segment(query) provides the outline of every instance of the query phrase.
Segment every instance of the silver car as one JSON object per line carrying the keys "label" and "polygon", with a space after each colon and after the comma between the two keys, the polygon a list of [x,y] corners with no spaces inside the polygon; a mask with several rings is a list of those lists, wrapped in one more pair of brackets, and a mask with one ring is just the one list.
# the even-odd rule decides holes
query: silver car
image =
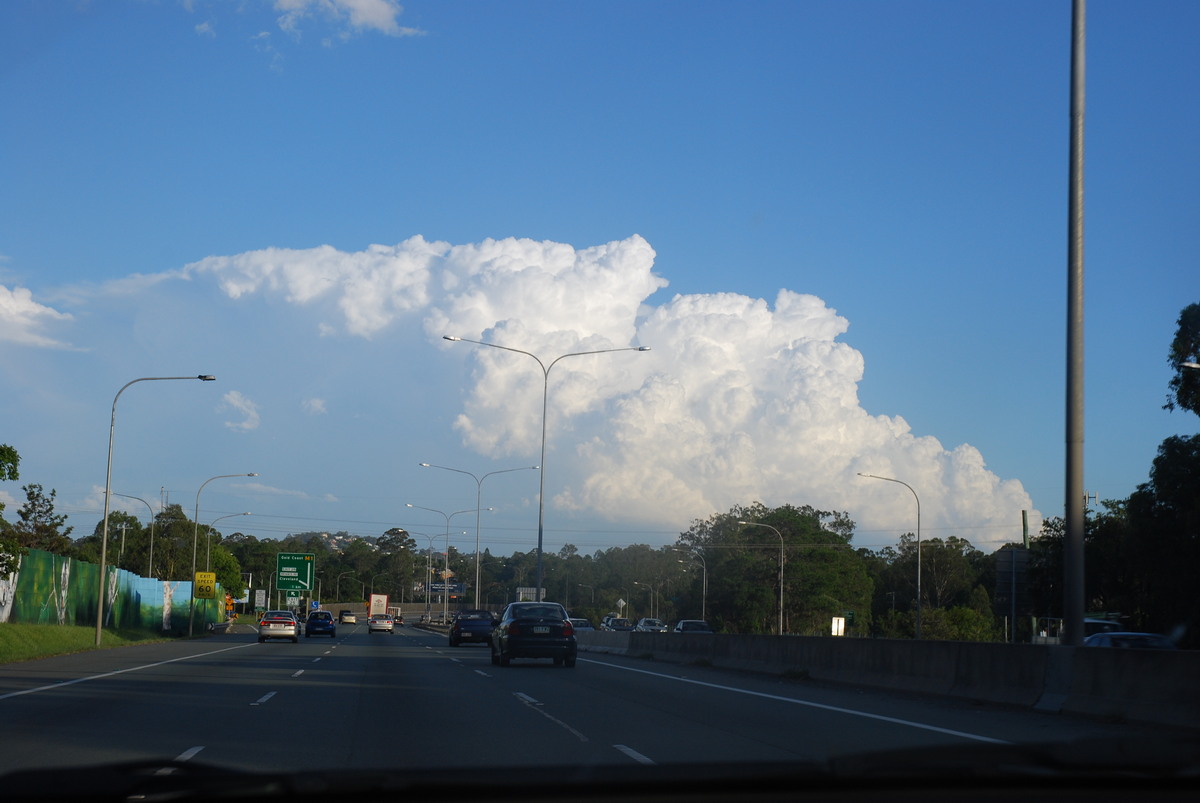
{"label": "silver car", "polygon": [[269,639],[287,639],[298,644],[301,631],[301,625],[294,615],[289,611],[281,610],[265,611],[260,619],[258,633],[258,642],[262,643]]}

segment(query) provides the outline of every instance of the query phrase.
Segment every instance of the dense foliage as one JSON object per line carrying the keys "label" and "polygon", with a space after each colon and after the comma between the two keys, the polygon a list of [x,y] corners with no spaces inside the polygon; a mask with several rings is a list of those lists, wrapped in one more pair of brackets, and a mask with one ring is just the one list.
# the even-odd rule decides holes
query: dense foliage
{"label": "dense foliage", "polygon": [[[874,551],[853,548],[854,522],[844,513],[791,505],[769,508],[757,502],[694,522],[671,546],[619,545],[584,556],[572,544],[542,556],[547,596],[594,620],[611,611],[633,618],[707,618],[719,631],[772,634],[780,628],[789,634],[826,635],[835,617],[845,618],[850,636],[912,637],[916,629],[918,544],[909,533],[896,546]],[[437,538],[420,545],[403,529],[392,529],[372,538],[347,534],[304,533],[266,540],[242,533],[225,534],[191,521],[179,505],[170,505],[147,526],[128,513],[116,511],[109,516],[109,561],[120,568],[167,580],[188,580],[193,566],[211,567],[225,589],[239,596],[245,588],[271,588],[278,552],[315,553],[320,599],[338,604],[358,600],[371,593],[385,593],[399,604],[473,606],[477,592],[482,606],[495,610],[535,582],[536,553],[479,554],[479,587],[475,588],[476,556],[454,549],[435,552]],[[1148,478],[1127,500],[1106,500],[1087,516],[1085,538],[1086,608],[1117,615],[1129,628],[1169,633],[1184,646],[1200,647],[1200,597],[1193,592],[1192,568],[1200,563],[1200,435],[1168,437],[1160,446]],[[1026,641],[1041,620],[1061,616],[1063,521],[1051,517],[1029,546],[1027,574],[1011,572],[1024,545],[1009,545],[988,556],[957,535],[923,539],[920,545],[922,638],[996,641],[1012,633]],[[30,483],[16,523],[0,520],[0,574],[11,573],[19,556],[30,546],[97,562],[103,522],[88,536],[72,542],[65,517],[54,512],[55,491]],[[1200,414],[1200,370],[1189,366],[1200,359],[1200,303],[1184,309],[1168,358],[1175,371],[1166,407]],[[445,579],[466,583],[467,593],[451,600],[424,593],[428,582]],[[0,443],[0,481],[17,481],[19,456],[14,448]],[[1004,605],[993,602],[1019,574],[1022,588]],[[1000,567],[1010,567],[1009,580],[1001,580]]]}

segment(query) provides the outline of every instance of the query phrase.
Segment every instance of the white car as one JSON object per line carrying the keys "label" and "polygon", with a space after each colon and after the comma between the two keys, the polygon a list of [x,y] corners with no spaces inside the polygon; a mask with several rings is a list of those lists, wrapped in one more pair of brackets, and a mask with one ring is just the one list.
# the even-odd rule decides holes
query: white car
{"label": "white car", "polygon": [[390,634],[394,632],[394,620],[389,614],[372,614],[368,620],[368,629],[369,633],[380,632],[386,632]]}
{"label": "white car", "polygon": [[258,642],[263,643],[268,639],[277,638],[288,639],[294,643],[298,643],[301,630],[301,625],[294,615],[290,611],[276,610],[265,612],[259,620]]}

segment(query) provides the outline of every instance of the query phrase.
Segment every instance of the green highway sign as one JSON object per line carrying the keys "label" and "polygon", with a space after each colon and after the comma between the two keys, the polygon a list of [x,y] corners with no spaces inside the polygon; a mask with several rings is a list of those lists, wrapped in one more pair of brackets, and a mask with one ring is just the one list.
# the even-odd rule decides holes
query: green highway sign
{"label": "green highway sign", "polygon": [[315,555],[311,553],[278,553],[277,560],[276,589],[286,591],[310,591],[314,589],[315,567]]}

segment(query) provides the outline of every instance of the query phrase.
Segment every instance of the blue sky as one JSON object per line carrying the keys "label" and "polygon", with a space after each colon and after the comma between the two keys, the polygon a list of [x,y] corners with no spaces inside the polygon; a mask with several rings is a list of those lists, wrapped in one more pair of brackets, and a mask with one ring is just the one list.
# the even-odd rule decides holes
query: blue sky
{"label": "blue sky", "polygon": [[[393,3],[382,0],[11,2],[0,8],[0,440],[21,452],[21,481],[0,486],[11,520],[30,481],[55,490],[78,535],[92,530],[102,508],[109,417],[115,392],[135,377],[216,374],[217,382],[140,382],[122,395],[117,414],[113,491],[194,507],[198,486],[217,474],[258,472],[260,477],[213,481],[202,493],[200,521],[249,510],[234,528],[268,538],[308,530],[445,532],[445,517],[405,507],[405,502],[450,513],[475,508],[476,482],[421,461],[482,474],[539,463],[542,373],[528,357],[441,339],[444,333],[502,344],[550,359],[568,352],[649,345],[654,350],[565,359],[550,372],[545,548],[668,543],[694,520],[757,500],[845,511],[859,524],[858,544],[881,547],[914,526],[913,498],[901,487],[857,477],[858,471],[900,478],[918,490],[926,536],[962,535],[985,550],[1020,537],[1020,510],[1058,516],[1063,504],[1069,2],[821,2]],[[1200,96],[1199,6],[1188,1],[1092,2],[1088,7],[1085,487],[1102,498],[1124,498],[1143,482],[1162,438],[1198,431],[1194,416],[1164,411],[1168,348],[1180,310],[1197,299]],[[537,471],[510,471],[482,483],[484,542],[499,553],[530,549],[536,532]],[[474,515],[461,514],[451,529],[474,531]]]}

